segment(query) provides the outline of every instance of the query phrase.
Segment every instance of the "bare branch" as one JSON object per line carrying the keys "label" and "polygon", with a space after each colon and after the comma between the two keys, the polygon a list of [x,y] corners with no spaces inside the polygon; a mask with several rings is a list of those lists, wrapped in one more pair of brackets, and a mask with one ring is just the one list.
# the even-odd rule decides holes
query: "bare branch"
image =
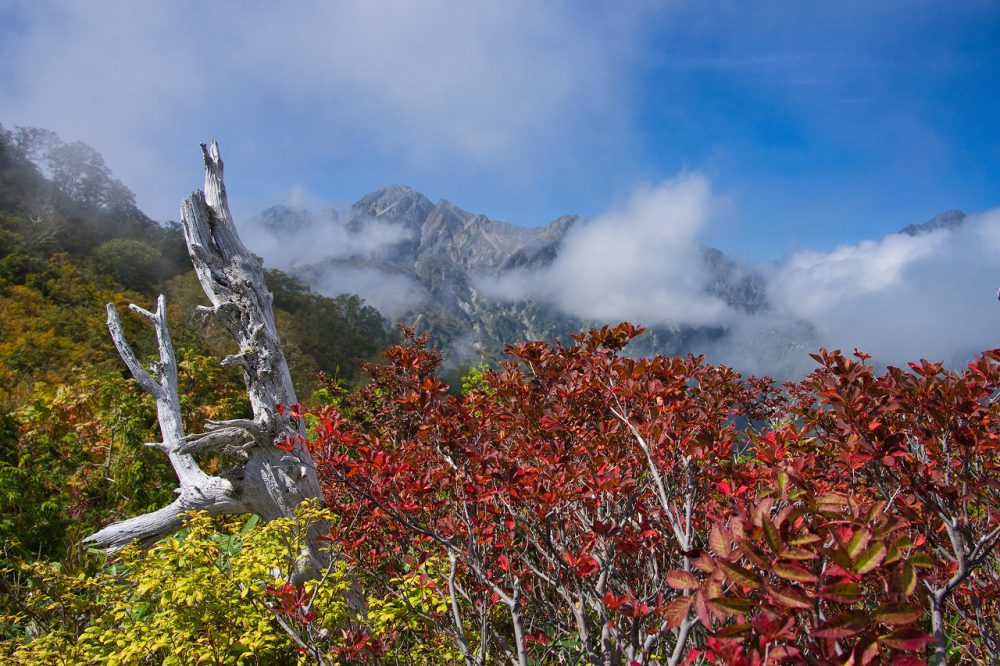
{"label": "bare branch", "polygon": [[[184,512],[201,509],[215,513],[254,512],[266,520],[291,516],[295,507],[306,499],[322,497],[311,456],[301,443],[304,425],[277,407],[298,402],[276,329],[272,307],[272,296],[266,287],[261,263],[240,241],[229,207],[223,177],[223,163],[216,143],[202,146],[205,165],[205,191],[192,194],[182,204],[182,226],[192,264],[212,307],[198,310],[212,312],[232,335],[240,351],[226,359],[226,364],[241,367],[254,418],[207,424],[207,432],[185,437],[177,383],[177,367],[167,325],[165,301],[161,295],[153,312],[134,305],[130,308],[153,325],[156,332],[160,358],[152,372],[146,370],[127,342],[115,307],[108,305],[108,324],[115,346],[139,385],[156,398],[162,441],[149,445],[165,452],[179,479],[178,498],[165,508],[107,527],[85,541],[114,549],[135,539],[147,544],[181,526]],[[239,467],[215,477],[201,470],[190,453],[215,449],[239,453],[246,458]],[[309,551],[313,569],[320,574],[327,560],[315,539],[323,533],[322,525],[313,530]],[[297,442],[290,455],[274,446],[274,442],[287,439]]]}
{"label": "bare branch", "polygon": [[108,326],[117,349],[142,388],[155,397],[162,442],[148,444],[165,452],[179,480],[178,498],[171,504],[153,512],[113,524],[88,537],[83,541],[114,550],[136,540],[143,544],[150,544],[179,528],[183,523],[185,511],[206,510],[215,513],[225,513],[243,510],[241,503],[234,499],[232,482],[218,477],[207,475],[183,449],[185,445],[177,382],[177,366],[167,323],[165,299],[162,295],[158,299],[155,313],[133,305],[129,308],[146,318],[155,328],[159,348],[158,381],[142,367],[126,339],[116,310],[112,304],[108,304]]}
{"label": "bare branch", "polygon": [[161,390],[159,385],[151,376],[138,359],[127,341],[115,306],[110,303],[106,305],[108,316],[107,323],[112,339],[119,354],[140,386],[154,397],[158,397]]}

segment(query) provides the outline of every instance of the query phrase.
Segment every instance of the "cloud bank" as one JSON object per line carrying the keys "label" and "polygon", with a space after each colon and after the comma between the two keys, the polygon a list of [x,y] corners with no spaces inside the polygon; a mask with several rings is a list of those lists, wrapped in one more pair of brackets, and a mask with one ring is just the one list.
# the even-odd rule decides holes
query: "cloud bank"
{"label": "cloud bank", "polygon": [[[627,97],[630,27],[649,12],[638,6],[634,10],[582,8],[575,3],[520,0],[489,4],[433,0],[419,3],[305,0],[290,7],[266,2],[160,3],[12,0],[0,8],[0,123],[48,127],[68,140],[82,140],[100,149],[112,170],[136,191],[140,206],[157,219],[175,219],[179,200],[197,184],[197,143],[217,135],[230,165],[241,165],[228,173],[238,218],[279,200],[303,174],[327,176],[329,181],[304,183],[311,190],[327,188],[330,181],[344,183],[346,192],[367,190],[384,182],[492,184],[495,189],[515,191],[562,169],[566,143],[604,154],[631,134],[620,102]],[[363,181],[372,170],[380,173],[376,182]]]}
{"label": "cloud bank", "polygon": [[332,297],[343,293],[356,294],[393,320],[420,304],[426,296],[422,287],[409,276],[393,270],[387,265],[381,269],[372,266],[399,244],[413,239],[413,233],[401,226],[376,219],[359,220],[361,229],[352,231],[334,209],[321,212],[311,212],[301,208],[287,208],[278,206],[238,224],[241,236],[249,249],[265,258],[267,265],[302,277],[319,293]]}
{"label": "cloud bank", "polygon": [[701,258],[699,238],[707,222],[712,202],[708,180],[701,174],[686,174],[658,185],[638,189],[622,207],[594,220],[579,223],[569,230],[552,265],[540,270],[509,273],[497,279],[481,278],[478,285],[489,295],[506,298],[526,297],[549,301],[567,313],[588,320],[628,320],[664,325],[690,324],[698,326],[722,323],[727,316],[726,305],[719,299],[704,293],[710,275]]}
{"label": "cloud bank", "polygon": [[551,266],[479,280],[479,287],[494,298],[542,300],[584,320],[608,323],[626,320],[652,326],[712,326],[723,330],[722,336],[700,342],[695,351],[748,372],[793,376],[811,369],[807,353],[821,346],[849,351],[857,347],[873,354],[876,364],[897,366],[922,357],[955,365],[964,363],[981,350],[1000,346],[1000,306],[994,293],[1000,282],[1000,208],[970,216],[955,230],[940,229],[915,235],[897,234],[838,247],[831,251],[801,251],[774,262],[743,267],[763,276],[768,306],[752,314],[711,294],[713,272],[701,252],[716,204],[705,176],[687,173],[657,186],[638,190],[622,208],[571,229]]}
{"label": "cloud bank", "polygon": [[914,236],[895,234],[879,240],[842,246],[828,253],[799,252],[778,263],[768,285],[777,315],[803,318],[814,325],[821,345],[849,349],[857,346],[874,355],[878,362],[898,365],[922,357],[959,364],[979,351],[1000,346],[1000,305],[996,298],[996,289],[1000,284],[1000,266],[996,260],[1000,246],[1000,208],[968,217],[957,230],[938,230]]}

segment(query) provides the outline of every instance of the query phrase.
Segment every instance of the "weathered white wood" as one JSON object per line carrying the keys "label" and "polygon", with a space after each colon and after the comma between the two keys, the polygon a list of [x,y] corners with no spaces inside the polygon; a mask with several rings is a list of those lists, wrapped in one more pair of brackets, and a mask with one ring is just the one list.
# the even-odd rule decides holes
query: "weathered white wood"
{"label": "weathered white wood", "polygon": [[[164,298],[160,296],[155,314],[132,305],[132,309],[150,321],[156,329],[160,354],[156,380],[140,363],[126,340],[114,306],[108,305],[108,325],[116,347],[138,383],[156,398],[163,442],[151,444],[166,453],[180,481],[177,500],[160,510],[108,526],[85,540],[90,543],[114,549],[135,539],[147,544],[181,527],[183,511],[202,509],[215,513],[253,512],[268,520],[292,515],[293,509],[304,500],[321,497],[315,466],[307,450],[298,442],[290,453],[275,446],[275,442],[304,435],[304,424],[277,408],[297,403],[291,377],[278,337],[272,309],[272,296],[266,287],[261,263],[240,241],[228,204],[223,177],[223,163],[215,140],[209,148],[202,144],[205,166],[205,192],[195,192],[182,203],[181,216],[186,245],[198,278],[213,306],[199,308],[215,315],[233,336],[240,351],[226,358],[224,363],[242,368],[254,418],[208,424],[206,433],[184,436],[177,388],[176,365],[167,327]],[[223,450],[241,455],[243,464],[218,476],[205,475],[190,453],[208,450]],[[310,554],[318,559],[318,548]]]}
{"label": "weathered white wood", "polygon": [[243,467],[243,502],[254,512],[267,519],[290,515],[292,509],[305,499],[321,497],[312,456],[298,443],[292,451],[296,464],[281,460],[289,455],[272,444],[288,436],[304,435],[303,425],[293,420],[287,411],[281,415],[275,406],[296,404],[297,400],[288,367],[278,338],[272,307],[272,296],[266,287],[261,263],[243,244],[237,232],[229,207],[223,177],[224,167],[217,144],[214,140],[209,147],[202,144],[205,166],[205,189],[191,195],[182,204],[182,224],[191,259],[202,286],[212,305],[213,313],[235,338],[239,351],[227,359],[227,364],[237,364],[243,371],[255,423],[266,435],[255,437],[261,444],[247,448],[248,459]]}
{"label": "weathered white wood", "polygon": [[150,312],[133,305],[131,309],[147,319],[154,327],[158,340],[159,361],[155,366],[156,378],[142,366],[126,339],[115,306],[109,303],[107,307],[108,317],[107,324],[116,348],[140,386],[155,398],[162,441],[155,446],[165,452],[181,484],[177,490],[178,498],[168,506],[147,514],[113,524],[86,538],[85,542],[114,550],[135,540],[146,545],[180,528],[184,511],[205,510],[215,513],[226,513],[242,510],[242,505],[235,500],[232,483],[224,479],[206,474],[192,457],[182,451],[185,441],[178,389],[176,361],[167,324],[165,298],[160,295],[155,312]]}

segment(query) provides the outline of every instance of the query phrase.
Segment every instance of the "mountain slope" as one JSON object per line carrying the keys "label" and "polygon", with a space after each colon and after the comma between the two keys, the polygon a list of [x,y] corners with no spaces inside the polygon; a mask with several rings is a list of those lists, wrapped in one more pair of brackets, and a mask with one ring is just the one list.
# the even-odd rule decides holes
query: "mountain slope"
{"label": "mountain slope", "polygon": [[[470,213],[445,200],[434,203],[409,187],[392,185],[364,196],[343,215],[316,216],[304,211],[274,207],[247,223],[250,237],[278,228],[294,232],[307,230],[306,239],[330,238],[322,258],[310,249],[306,259],[290,263],[290,271],[328,296],[341,289],[358,291],[395,321],[414,323],[419,329],[430,331],[436,342],[444,347],[450,364],[468,363],[500,352],[505,345],[524,339],[563,338],[591,325],[606,323],[580,319],[548,302],[516,295],[506,299],[484,292],[482,285],[515,274],[541,280],[540,270],[553,264],[568,233],[584,222],[575,216],[564,216],[543,227],[531,228],[517,226]],[[767,306],[764,278],[738,265],[716,249],[703,248],[701,260],[710,275],[705,297],[716,297],[737,310],[754,314]],[[640,345],[652,352],[683,353],[725,333],[722,328],[677,326],[655,328]],[[360,280],[368,288],[356,288]]]}

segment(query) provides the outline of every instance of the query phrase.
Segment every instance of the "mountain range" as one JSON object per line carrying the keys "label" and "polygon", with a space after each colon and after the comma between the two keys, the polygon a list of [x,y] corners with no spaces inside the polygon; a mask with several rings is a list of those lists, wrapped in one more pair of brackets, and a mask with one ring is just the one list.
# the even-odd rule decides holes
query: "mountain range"
{"label": "mountain range", "polygon": [[[500,294],[489,286],[513,274],[529,280],[544,279],[545,271],[557,258],[569,233],[587,222],[576,216],[563,216],[542,227],[527,228],[470,213],[445,200],[435,202],[407,186],[391,185],[368,194],[344,211],[330,209],[318,212],[275,205],[246,222],[243,231],[252,247],[262,250],[266,260],[288,270],[321,293],[332,296],[344,292],[356,292],[381,311],[391,323],[406,322],[429,334],[445,352],[447,365],[466,365],[497,357],[505,345],[524,340],[561,338],[605,321],[588,320],[531,294]],[[705,273],[703,297],[717,299],[754,326],[742,325],[737,336],[729,324],[655,326],[639,340],[634,352],[680,354],[725,348],[727,357],[755,357],[754,367],[768,368],[772,374],[794,373],[805,351],[816,348],[816,333],[807,321],[769,318],[768,282],[761,270],[740,264],[713,247],[699,246],[698,269]],[[961,211],[948,211],[921,225],[911,225],[901,232],[911,236],[941,228],[955,228],[965,216]]]}

